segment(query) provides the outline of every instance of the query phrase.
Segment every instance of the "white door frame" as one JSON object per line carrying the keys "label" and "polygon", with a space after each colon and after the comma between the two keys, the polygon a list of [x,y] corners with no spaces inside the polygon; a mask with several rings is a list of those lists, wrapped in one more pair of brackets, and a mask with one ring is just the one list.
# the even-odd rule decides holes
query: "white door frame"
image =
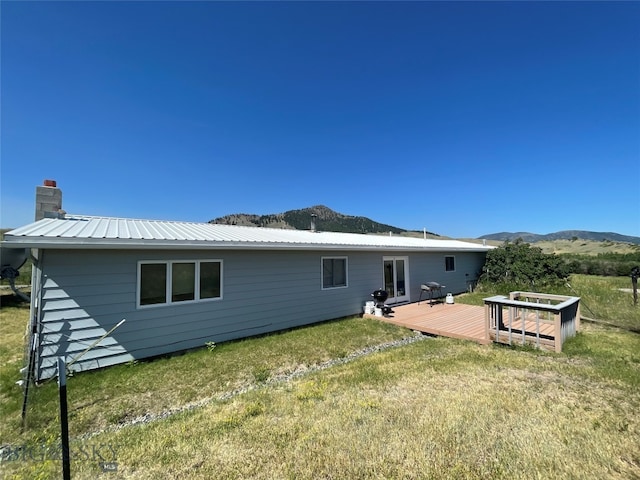
{"label": "white door frame", "polygon": [[[409,256],[383,256],[382,266],[383,266],[382,276],[384,288],[389,294],[387,301],[387,303],[393,303],[408,302],[410,289],[409,282]],[[398,273],[397,262],[399,261],[403,262],[403,274],[404,278],[398,278]],[[391,262],[391,271],[387,272],[387,268],[388,262]],[[389,283],[388,280],[388,275],[386,273],[390,273],[393,277]]]}

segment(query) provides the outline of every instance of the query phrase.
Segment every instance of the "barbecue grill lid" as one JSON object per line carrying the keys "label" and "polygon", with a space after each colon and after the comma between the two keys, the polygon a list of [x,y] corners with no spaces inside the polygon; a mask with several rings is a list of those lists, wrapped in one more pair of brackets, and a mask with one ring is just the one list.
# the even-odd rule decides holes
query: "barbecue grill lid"
{"label": "barbecue grill lid", "polygon": [[384,302],[388,297],[388,292],[387,294],[386,290],[381,289],[375,291],[370,295],[377,300]]}

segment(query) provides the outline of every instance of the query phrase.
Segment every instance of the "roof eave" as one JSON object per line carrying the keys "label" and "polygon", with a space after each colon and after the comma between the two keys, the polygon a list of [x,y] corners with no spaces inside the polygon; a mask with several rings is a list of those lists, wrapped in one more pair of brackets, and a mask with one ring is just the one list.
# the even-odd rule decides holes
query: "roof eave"
{"label": "roof eave", "polygon": [[9,247],[62,249],[139,249],[137,248],[170,250],[187,249],[214,249],[237,250],[338,250],[371,251],[460,252],[472,252],[483,253],[488,251],[492,247],[468,247],[400,246],[366,245],[327,244],[305,243],[269,242],[201,241],[169,240],[139,240],[58,238],[6,237],[1,245]]}

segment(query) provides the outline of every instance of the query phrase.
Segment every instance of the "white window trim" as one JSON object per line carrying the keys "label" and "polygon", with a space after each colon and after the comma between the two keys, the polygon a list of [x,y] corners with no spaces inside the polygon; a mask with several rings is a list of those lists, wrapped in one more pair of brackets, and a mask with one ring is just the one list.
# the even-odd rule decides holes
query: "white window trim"
{"label": "white window trim", "polygon": [[[218,301],[223,299],[223,278],[224,264],[222,259],[201,259],[199,260],[189,259],[183,260],[142,260],[137,262],[136,297],[136,309],[142,309],[171,306]],[[142,265],[148,265],[150,264],[162,264],[166,266],[167,270],[165,290],[165,294],[166,302],[147,305],[141,305],[140,301],[141,287],[141,273]],[[171,296],[173,265],[177,263],[195,263],[195,300],[172,301]],[[220,297],[200,299],[200,263],[220,263]]]}
{"label": "white window trim", "polygon": [[[457,264],[455,255],[445,255],[445,272],[448,273],[455,272],[456,270],[456,266]],[[453,267],[455,267],[451,270],[447,270],[447,260],[446,260],[448,257],[453,258]]]}
{"label": "white window trim", "polygon": [[[332,290],[344,288],[348,288],[349,282],[349,275],[348,256],[322,256],[320,263],[320,282],[321,290]],[[324,260],[330,260],[345,260],[345,285],[336,286],[324,287]]]}

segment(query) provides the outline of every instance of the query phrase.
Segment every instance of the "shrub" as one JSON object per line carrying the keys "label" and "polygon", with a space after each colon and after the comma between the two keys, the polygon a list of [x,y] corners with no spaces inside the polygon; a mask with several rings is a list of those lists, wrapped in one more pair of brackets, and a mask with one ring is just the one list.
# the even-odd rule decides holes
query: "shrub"
{"label": "shrub", "polygon": [[540,248],[532,246],[519,239],[512,243],[507,241],[499,247],[488,252],[480,279],[481,284],[491,284],[491,289],[500,293],[517,290],[540,290],[545,287],[555,287],[565,283],[568,273],[567,265],[558,256],[551,254],[544,254]]}

